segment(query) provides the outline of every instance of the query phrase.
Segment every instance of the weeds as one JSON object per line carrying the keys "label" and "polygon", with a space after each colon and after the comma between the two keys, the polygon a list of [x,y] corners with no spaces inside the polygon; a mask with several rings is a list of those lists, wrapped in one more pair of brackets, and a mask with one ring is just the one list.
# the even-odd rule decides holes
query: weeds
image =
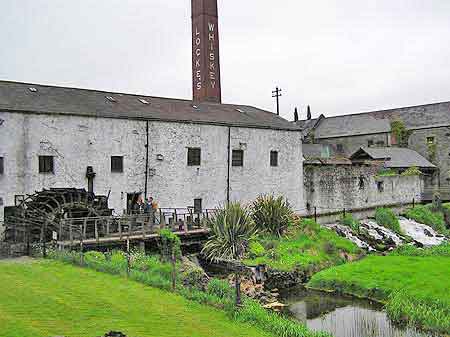
{"label": "weeds", "polygon": [[393,231],[399,234],[401,234],[400,224],[398,219],[394,212],[390,209],[386,208],[378,208],[377,207],[375,216],[376,222],[380,225],[392,230]]}

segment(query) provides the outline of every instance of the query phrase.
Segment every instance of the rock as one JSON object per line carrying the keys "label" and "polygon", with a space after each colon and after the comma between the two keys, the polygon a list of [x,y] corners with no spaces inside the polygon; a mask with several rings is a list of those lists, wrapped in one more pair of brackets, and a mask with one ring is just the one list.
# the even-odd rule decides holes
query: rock
{"label": "rock", "polygon": [[195,257],[187,257],[183,256],[182,261],[181,272],[183,285],[189,287],[195,287],[201,289],[205,289],[209,281],[209,277],[203,269],[197,262]]}
{"label": "rock", "polygon": [[277,311],[277,312],[283,309],[286,305],[282,303],[278,302],[272,302],[274,303],[270,303],[262,306],[266,309]]}
{"label": "rock", "polygon": [[127,337],[126,335],[121,332],[111,331],[110,332],[104,335],[104,337]]}

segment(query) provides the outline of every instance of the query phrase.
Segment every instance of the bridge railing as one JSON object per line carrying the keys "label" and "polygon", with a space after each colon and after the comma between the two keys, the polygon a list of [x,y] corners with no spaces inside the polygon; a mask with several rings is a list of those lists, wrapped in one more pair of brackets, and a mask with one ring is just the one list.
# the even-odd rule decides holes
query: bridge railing
{"label": "bridge railing", "polygon": [[145,237],[152,234],[157,234],[160,229],[167,228],[175,232],[186,233],[204,229],[206,225],[206,221],[212,214],[215,210],[202,210],[202,212],[196,212],[192,209],[188,208],[162,208],[155,212],[146,214],[115,216],[83,218],[73,218],[61,220],[58,233],[53,233],[53,239],[60,242],[67,241],[72,243],[81,241],[92,240],[100,240],[106,238],[115,238],[120,240],[132,236],[140,236]]}

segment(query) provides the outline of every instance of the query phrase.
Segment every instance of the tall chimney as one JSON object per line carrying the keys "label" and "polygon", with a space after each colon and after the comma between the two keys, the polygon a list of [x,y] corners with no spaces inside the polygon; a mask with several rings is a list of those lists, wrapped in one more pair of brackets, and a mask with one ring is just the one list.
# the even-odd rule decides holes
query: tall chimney
{"label": "tall chimney", "polygon": [[193,45],[192,52],[193,102],[210,102],[221,103],[221,90],[220,73],[219,50],[218,12],[217,0],[192,0],[192,41]]}

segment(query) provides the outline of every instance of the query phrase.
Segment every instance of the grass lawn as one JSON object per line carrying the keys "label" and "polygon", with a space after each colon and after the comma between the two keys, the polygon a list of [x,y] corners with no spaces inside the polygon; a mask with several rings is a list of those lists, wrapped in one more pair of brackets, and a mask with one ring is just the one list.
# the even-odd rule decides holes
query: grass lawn
{"label": "grass lawn", "polygon": [[251,258],[245,260],[244,262],[249,265],[253,265],[264,264],[274,269],[282,271],[305,270],[320,270],[335,265],[345,263],[344,253],[348,255],[357,255],[362,252],[355,244],[348,240],[339,236],[333,231],[322,227],[310,220],[303,220],[301,223],[289,229],[288,233],[281,238],[263,235],[258,239],[257,248],[251,245]]}
{"label": "grass lawn", "polygon": [[446,332],[450,331],[450,256],[401,256],[391,255],[389,256],[370,256],[360,261],[328,269],[313,276],[308,285],[315,288],[334,290],[344,293],[377,299],[387,303],[387,311],[391,318],[397,321],[406,321],[430,330]]}
{"label": "grass lawn", "polygon": [[28,263],[0,262],[0,336],[15,337],[46,337],[50,336],[89,337],[101,336],[111,330],[122,331],[129,337],[154,337],[175,336],[203,337],[240,336],[271,336],[250,325],[235,322],[226,316],[225,312],[189,301],[179,296],[115,276],[75,267],[55,261],[37,260]]}

